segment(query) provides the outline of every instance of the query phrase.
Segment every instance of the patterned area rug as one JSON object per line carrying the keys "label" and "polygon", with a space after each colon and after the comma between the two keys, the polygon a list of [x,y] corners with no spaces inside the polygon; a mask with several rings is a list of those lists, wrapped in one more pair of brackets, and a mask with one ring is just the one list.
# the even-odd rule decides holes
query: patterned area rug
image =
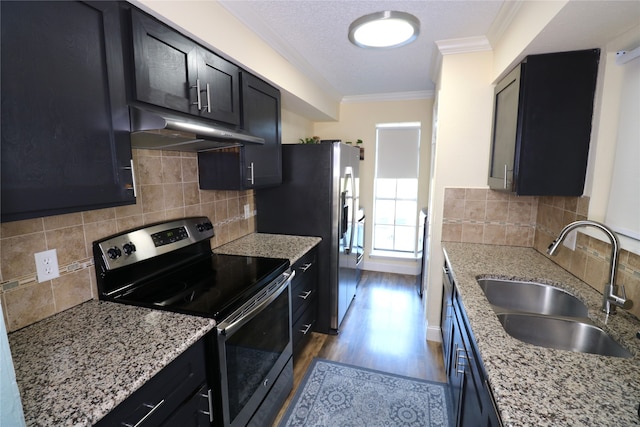
{"label": "patterned area rug", "polygon": [[293,426],[344,426],[414,426],[418,427],[433,426],[449,427],[448,397],[449,393],[446,384],[399,376],[321,359],[314,359],[278,427]]}

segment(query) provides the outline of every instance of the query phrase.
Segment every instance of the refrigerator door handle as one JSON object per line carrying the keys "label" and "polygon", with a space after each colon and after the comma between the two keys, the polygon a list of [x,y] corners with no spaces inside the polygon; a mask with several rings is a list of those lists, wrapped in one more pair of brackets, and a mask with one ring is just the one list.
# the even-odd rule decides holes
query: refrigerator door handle
{"label": "refrigerator door handle", "polygon": [[344,238],[345,234],[346,233],[348,228],[349,208],[346,199],[347,192],[343,191],[341,194],[342,213],[341,224],[341,238]]}

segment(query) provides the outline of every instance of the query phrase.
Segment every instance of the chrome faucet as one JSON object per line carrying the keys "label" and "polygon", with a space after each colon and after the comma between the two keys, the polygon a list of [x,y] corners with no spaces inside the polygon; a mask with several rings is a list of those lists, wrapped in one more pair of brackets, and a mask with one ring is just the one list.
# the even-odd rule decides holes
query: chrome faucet
{"label": "chrome faucet", "polygon": [[613,231],[605,225],[596,221],[586,220],[580,220],[567,224],[561,231],[557,238],[548,246],[547,253],[551,256],[553,256],[562,242],[568,234],[576,228],[589,226],[594,227],[602,231],[609,237],[612,247],[610,261],[609,281],[605,286],[604,290],[602,310],[607,314],[615,314],[617,306],[627,310],[633,305],[632,301],[626,298],[625,290],[623,285],[619,285],[620,295],[617,294],[618,288],[616,284],[616,274],[618,265],[619,251],[620,245],[617,237]]}

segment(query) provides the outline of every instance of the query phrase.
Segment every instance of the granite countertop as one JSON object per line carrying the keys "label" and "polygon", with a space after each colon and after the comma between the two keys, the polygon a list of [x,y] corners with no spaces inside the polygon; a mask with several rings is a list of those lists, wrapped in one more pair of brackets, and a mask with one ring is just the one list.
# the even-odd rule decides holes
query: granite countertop
{"label": "granite countertop", "polygon": [[[531,248],[510,247],[446,242],[443,246],[451,263],[457,288],[475,337],[504,426],[623,426],[640,425],[637,411],[640,400],[640,340],[634,336],[640,329],[639,320],[620,309],[616,315],[607,317],[600,309],[603,295]],[[555,285],[572,293],[588,305],[590,319],[635,355],[631,358],[617,358],[544,348],[524,343],[512,337],[505,332],[476,281],[480,277],[510,278],[540,281]]]}
{"label": "granite countertop", "polygon": [[298,236],[261,233],[253,233],[216,248],[212,250],[214,253],[276,258],[289,259],[292,265],[299,259],[315,246],[320,243],[322,239],[318,237]]}
{"label": "granite countertop", "polygon": [[9,341],[27,426],[90,426],[100,419],[214,327],[215,320],[101,301],[89,301],[10,334]]}

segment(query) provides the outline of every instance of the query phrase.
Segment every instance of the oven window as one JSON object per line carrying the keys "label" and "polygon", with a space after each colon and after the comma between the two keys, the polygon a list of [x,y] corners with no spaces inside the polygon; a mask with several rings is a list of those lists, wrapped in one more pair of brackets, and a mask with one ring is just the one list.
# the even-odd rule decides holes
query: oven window
{"label": "oven window", "polygon": [[285,351],[290,339],[289,308],[289,292],[283,292],[279,297],[260,313],[231,336],[226,339],[225,344],[226,349],[230,420],[233,421],[257,389],[262,383],[280,356]]}

